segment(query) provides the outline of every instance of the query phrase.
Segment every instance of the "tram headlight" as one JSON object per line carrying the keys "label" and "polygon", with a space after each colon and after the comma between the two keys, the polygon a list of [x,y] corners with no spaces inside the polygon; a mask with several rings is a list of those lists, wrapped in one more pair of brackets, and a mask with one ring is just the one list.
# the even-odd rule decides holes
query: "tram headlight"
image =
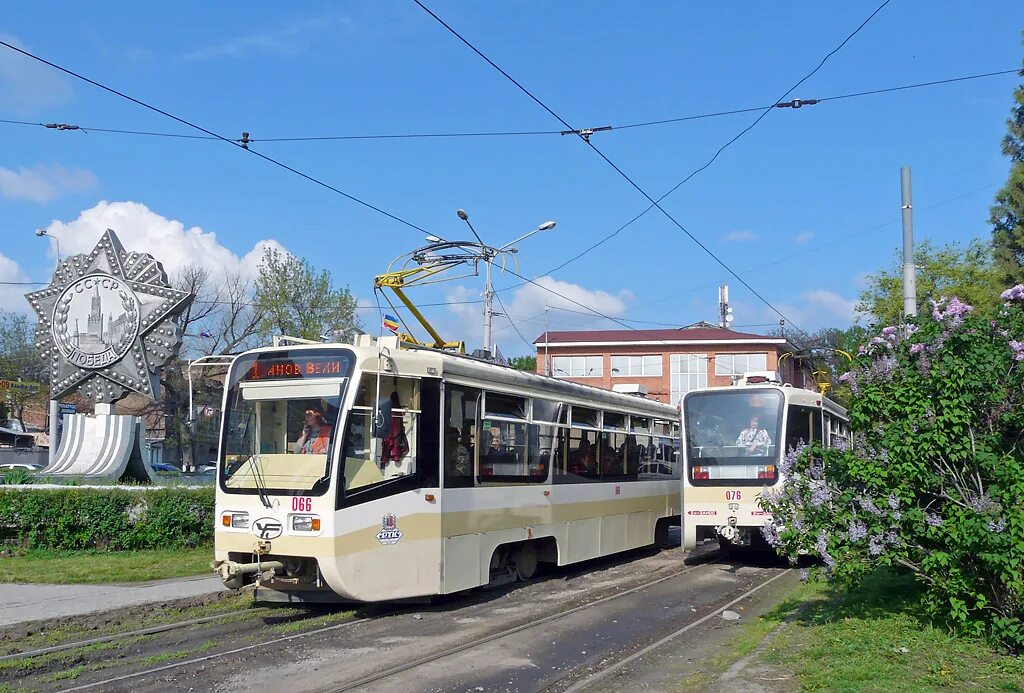
{"label": "tram headlight", "polygon": [[307,515],[296,515],[292,517],[291,527],[293,531],[300,532],[318,532],[321,528],[321,521],[319,517]]}
{"label": "tram headlight", "polygon": [[222,514],[222,526],[227,528],[242,529],[248,529],[249,525],[249,517],[247,512],[226,512]]}

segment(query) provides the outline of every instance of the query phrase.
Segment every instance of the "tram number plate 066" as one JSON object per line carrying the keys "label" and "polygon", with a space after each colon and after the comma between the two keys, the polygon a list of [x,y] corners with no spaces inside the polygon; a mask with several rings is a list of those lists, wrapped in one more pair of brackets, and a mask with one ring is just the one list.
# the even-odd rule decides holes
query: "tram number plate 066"
{"label": "tram number plate 066", "polygon": [[738,501],[742,500],[742,492],[739,490],[725,490],[725,499],[728,501]]}
{"label": "tram number plate 066", "polygon": [[312,499],[309,497],[292,497],[291,507],[292,511],[303,512],[310,512],[312,509]]}

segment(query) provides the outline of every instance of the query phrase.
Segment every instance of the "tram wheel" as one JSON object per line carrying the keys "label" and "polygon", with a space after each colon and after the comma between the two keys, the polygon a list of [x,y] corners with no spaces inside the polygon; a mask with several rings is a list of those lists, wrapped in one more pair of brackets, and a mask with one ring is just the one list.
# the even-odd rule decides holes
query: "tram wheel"
{"label": "tram wheel", "polygon": [[538,566],[538,558],[536,548],[532,542],[527,542],[520,546],[515,554],[515,563],[516,575],[520,581],[526,581],[531,579],[536,575]]}

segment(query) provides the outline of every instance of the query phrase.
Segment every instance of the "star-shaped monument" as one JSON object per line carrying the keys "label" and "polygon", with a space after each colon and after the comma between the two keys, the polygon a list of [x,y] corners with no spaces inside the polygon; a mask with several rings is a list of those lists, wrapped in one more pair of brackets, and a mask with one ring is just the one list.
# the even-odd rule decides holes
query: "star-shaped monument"
{"label": "star-shaped monument", "polygon": [[159,369],[178,352],[182,340],[177,318],[192,302],[194,295],[171,287],[162,265],[149,254],[126,251],[113,231],[108,229],[91,253],[75,255],[59,262],[49,287],[25,296],[37,314],[36,347],[41,357],[49,363],[52,398],[57,399],[79,389],[90,400],[97,403],[113,403],[133,391],[152,399],[159,390]]}

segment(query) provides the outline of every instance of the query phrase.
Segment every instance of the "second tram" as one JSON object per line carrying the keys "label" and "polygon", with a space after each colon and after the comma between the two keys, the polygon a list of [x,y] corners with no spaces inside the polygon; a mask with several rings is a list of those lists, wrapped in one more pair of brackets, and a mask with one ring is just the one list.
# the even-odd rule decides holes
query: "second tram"
{"label": "second tram", "polygon": [[469,357],[429,349],[399,348],[397,339],[360,336],[353,345],[316,344],[261,348],[236,357],[226,380],[216,496],[215,568],[229,588],[257,582],[259,598],[270,601],[390,600],[452,593],[499,580],[528,579],[542,562],[563,565],[652,544],[679,521],[680,431],[677,409],[666,404],[519,371]]}
{"label": "second tram", "polygon": [[820,393],[773,382],[773,374],[748,374],[735,386],[707,388],[686,393],[682,403],[684,448],[684,472],[682,482],[683,512],[683,548],[692,550],[702,539],[717,539],[724,549],[764,544],[760,530],[770,518],[758,503],[760,492],[783,481],[779,466],[783,456],[800,445],[815,442],[828,446],[848,436],[846,410]]}

